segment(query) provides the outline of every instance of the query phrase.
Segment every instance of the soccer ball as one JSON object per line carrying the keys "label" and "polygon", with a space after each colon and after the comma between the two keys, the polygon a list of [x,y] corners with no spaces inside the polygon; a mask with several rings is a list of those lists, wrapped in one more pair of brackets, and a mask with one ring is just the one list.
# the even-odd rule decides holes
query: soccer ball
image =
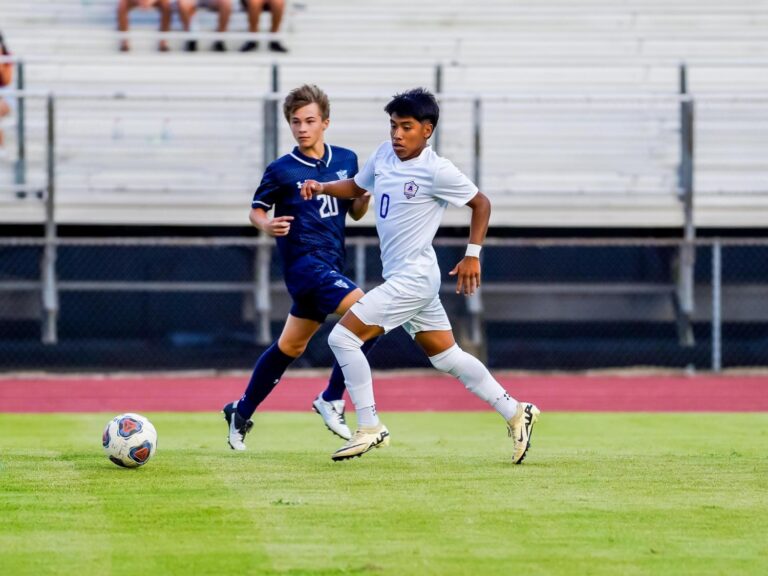
{"label": "soccer ball", "polygon": [[147,418],[135,413],[126,413],[115,417],[107,423],[102,436],[102,444],[108,458],[118,466],[132,468],[142,466],[147,463],[156,451],[157,441],[157,434],[155,428]]}

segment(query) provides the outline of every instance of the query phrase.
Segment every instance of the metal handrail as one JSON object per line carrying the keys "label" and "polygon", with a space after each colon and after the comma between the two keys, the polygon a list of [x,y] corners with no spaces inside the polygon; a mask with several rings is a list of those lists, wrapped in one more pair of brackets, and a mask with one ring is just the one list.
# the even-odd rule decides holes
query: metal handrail
{"label": "metal handrail", "polygon": [[[331,63],[326,59],[299,57],[288,60],[268,55],[256,60],[218,55],[196,54],[194,58],[187,58],[185,54],[173,53],[160,57],[150,53],[115,54],[69,56],[48,55],[44,56],[30,55],[18,55],[0,56],[0,62],[71,66],[135,65],[139,60],[142,66],[184,66],[197,67],[208,64],[242,67],[267,66],[274,64],[284,67],[313,67],[318,66],[335,68],[368,67],[417,68],[435,66],[454,68],[533,68],[566,67],[570,69],[603,67],[610,68],[688,67],[768,67],[768,57],[688,57],[684,58],[640,56],[612,56],[591,57],[578,56],[575,61],[564,61],[564,57],[542,57],[532,58],[505,54],[505,61],[487,63],[487,60],[469,61],[445,57],[420,59],[419,54],[406,61],[377,57],[334,59]],[[190,34],[203,38],[219,36],[226,39],[237,33],[196,32]],[[267,37],[273,33],[243,33],[242,36]]]}
{"label": "metal handrail", "polygon": [[[542,92],[520,92],[513,94],[498,92],[479,92],[454,91],[434,94],[441,102],[466,101],[478,98],[487,102],[538,103],[544,102],[587,103],[635,102],[642,103],[679,103],[693,101],[736,103],[751,102],[759,103],[768,101],[768,92],[716,93],[612,93],[608,94],[577,92],[560,92],[553,94]],[[282,101],[285,97],[285,93],[270,91],[196,91],[190,94],[186,87],[183,92],[160,91],[92,90],[40,89],[28,89],[20,90],[9,88],[3,92],[7,96],[42,99],[52,96],[57,99],[81,100],[185,100],[192,101],[216,98],[221,101],[239,101],[256,100]],[[347,91],[333,94],[334,100],[351,101],[368,100],[372,101],[387,100],[392,96],[379,91]]]}
{"label": "metal handrail", "polygon": [[[5,94],[11,96],[41,99],[51,97],[57,99],[86,100],[200,100],[216,98],[220,101],[258,100],[281,101],[286,97],[284,93],[269,91],[196,91],[190,94],[186,88],[182,94],[168,91],[82,90],[48,89],[31,89],[19,90],[9,89]],[[501,92],[462,92],[436,93],[435,97],[441,101],[466,101],[476,99],[492,102],[520,102],[524,103],[545,102],[571,102],[580,103],[603,102],[643,102],[676,103],[694,100],[694,94],[670,94],[639,93],[593,94],[581,92],[551,94],[534,92],[510,94]],[[334,100],[355,101],[366,100],[375,101],[391,99],[391,95],[378,91],[348,92],[333,93]],[[726,95],[712,95],[715,100],[732,98],[738,101],[742,98],[760,101],[768,100],[768,92],[730,96]],[[704,94],[704,98],[711,99]]]}
{"label": "metal handrail", "polygon": [[[761,247],[768,246],[768,237],[698,237],[690,241],[680,238],[634,237],[598,238],[566,237],[560,238],[505,238],[488,236],[483,243],[485,248],[500,248],[605,247],[612,248],[645,247],[670,248],[686,244],[699,248],[715,246],[730,247],[740,246]],[[50,241],[55,245],[61,247],[167,247],[192,248],[248,247],[274,246],[274,239],[260,235],[251,237],[58,237]],[[43,237],[27,236],[0,237],[0,247],[41,247],[50,242]],[[467,242],[466,238],[441,237],[437,236],[432,244],[438,247],[465,247]],[[347,237],[346,244],[354,247],[360,246],[369,247],[379,245],[379,237]]]}

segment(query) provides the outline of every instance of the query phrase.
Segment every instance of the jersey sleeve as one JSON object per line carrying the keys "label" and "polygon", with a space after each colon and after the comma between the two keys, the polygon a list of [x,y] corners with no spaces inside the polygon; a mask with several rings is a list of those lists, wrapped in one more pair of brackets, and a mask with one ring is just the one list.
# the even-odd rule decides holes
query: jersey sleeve
{"label": "jersey sleeve", "polygon": [[375,169],[376,161],[382,149],[388,143],[384,143],[377,148],[377,149],[368,159],[361,170],[355,175],[354,180],[357,185],[358,186],[370,192],[373,192],[375,181]]}
{"label": "jersey sleeve", "polygon": [[432,195],[457,207],[463,206],[473,198],[478,193],[478,187],[457,168],[453,163],[448,160],[444,160],[439,164],[435,173]]}
{"label": "jersey sleeve", "polygon": [[254,194],[251,205],[252,208],[260,208],[268,212],[272,208],[278,196],[279,186],[279,182],[277,178],[277,174],[272,164],[267,167],[260,184]]}

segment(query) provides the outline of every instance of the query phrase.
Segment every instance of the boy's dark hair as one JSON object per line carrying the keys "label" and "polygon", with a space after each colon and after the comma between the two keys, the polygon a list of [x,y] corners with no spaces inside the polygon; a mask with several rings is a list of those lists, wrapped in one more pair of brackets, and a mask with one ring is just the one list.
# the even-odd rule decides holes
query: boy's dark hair
{"label": "boy's dark hair", "polygon": [[384,110],[390,116],[396,114],[401,117],[412,117],[421,122],[427,121],[431,123],[434,129],[437,126],[439,117],[439,106],[433,94],[426,89],[422,88],[416,88],[399,94],[395,95],[391,101],[387,104]]}
{"label": "boy's dark hair", "polygon": [[328,119],[330,114],[330,105],[328,97],[318,86],[306,84],[292,90],[285,99],[283,106],[283,111],[286,119],[290,124],[292,114],[298,109],[313,103],[318,104],[322,120]]}

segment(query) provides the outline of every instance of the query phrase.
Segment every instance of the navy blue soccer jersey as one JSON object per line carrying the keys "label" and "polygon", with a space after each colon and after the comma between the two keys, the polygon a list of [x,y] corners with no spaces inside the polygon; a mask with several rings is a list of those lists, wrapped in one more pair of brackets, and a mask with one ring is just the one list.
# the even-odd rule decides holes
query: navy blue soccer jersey
{"label": "navy blue soccer jersey", "polygon": [[309,179],[326,182],[354,177],[358,170],[357,155],[350,150],[326,144],[325,156],[321,159],[311,158],[301,153],[296,146],[292,152],[277,159],[268,166],[260,184],[253,197],[252,206],[267,211],[274,207],[274,216],[293,216],[289,235],[275,238],[284,264],[286,273],[305,256],[310,254],[341,272],[345,266],[345,218],[353,201],[338,199],[325,195],[318,195],[308,202],[300,196],[301,183]]}

